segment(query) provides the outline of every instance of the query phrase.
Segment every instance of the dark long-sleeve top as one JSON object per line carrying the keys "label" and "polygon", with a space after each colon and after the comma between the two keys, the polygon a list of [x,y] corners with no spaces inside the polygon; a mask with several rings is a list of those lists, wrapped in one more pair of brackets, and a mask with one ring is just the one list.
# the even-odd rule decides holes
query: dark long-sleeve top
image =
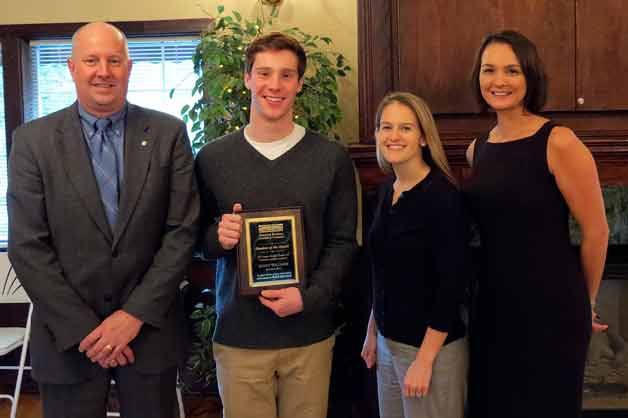
{"label": "dark long-sleeve top", "polygon": [[403,193],[392,206],[393,180],[388,181],[380,187],[378,203],[368,242],[373,282],[373,311],[378,331],[387,338],[417,347],[421,345],[427,327],[448,333],[445,345],[465,335],[465,327],[461,317],[460,310],[468,275],[468,219],[461,194],[439,171],[432,169],[426,177],[411,189]]}
{"label": "dark long-sleeve top", "polygon": [[[217,299],[216,303],[217,319],[214,340],[221,344],[243,348],[272,349],[305,346],[329,337],[334,331],[334,317],[342,280],[349,272],[356,247],[355,239],[356,217],[356,196],[353,166],[350,158],[342,147],[310,131],[292,148],[275,160],[268,160],[248,143],[241,130],[207,144],[196,157],[196,169],[203,209],[202,226],[208,255],[218,258],[216,278]],[[303,208],[305,244],[306,288],[302,289],[303,309],[300,313],[281,318],[254,298],[240,297],[237,291],[237,263],[235,250],[226,251],[220,246],[217,236],[217,221],[222,214],[231,212],[234,203],[241,203],[244,209],[261,209],[299,206]]]}

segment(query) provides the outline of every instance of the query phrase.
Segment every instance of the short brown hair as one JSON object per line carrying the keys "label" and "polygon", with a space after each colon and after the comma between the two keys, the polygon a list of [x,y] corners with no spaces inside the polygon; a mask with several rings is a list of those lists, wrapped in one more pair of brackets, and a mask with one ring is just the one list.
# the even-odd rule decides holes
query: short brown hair
{"label": "short brown hair", "polygon": [[542,61],[537,52],[535,44],[522,34],[512,30],[505,30],[500,32],[488,34],[483,40],[478,50],[476,55],[471,77],[471,82],[475,99],[483,111],[488,110],[489,106],[482,96],[479,81],[482,55],[484,51],[490,44],[497,43],[507,44],[511,47],[521,66],[526,82],[526,92],[523,102],[524,109],[532,113],[537,113],[542,109],[546,102],[547,96],[547,78]]}
{"label": "short brown hair", "polygon": [[302,78],[305,72],[307,61],[306,55],[304,49],[296,39],[292,37],[279,32],[274,32],[257,38],[247,47],[246,51],[245,72],[250,74],[254,64],[256,53],[267,51],[269,50],[276,51],[288,50],[294,53],[298,59],[298,75],[300,80]]}

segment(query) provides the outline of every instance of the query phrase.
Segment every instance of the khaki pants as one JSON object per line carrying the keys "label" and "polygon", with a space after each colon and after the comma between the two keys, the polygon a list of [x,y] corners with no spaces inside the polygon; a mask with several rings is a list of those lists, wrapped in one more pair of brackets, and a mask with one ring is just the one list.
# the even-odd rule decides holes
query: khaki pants
{"label": "khaki pants", "polygon": [[320,342],[301,347],[281,349],[243,349],[214,343],[213,348],[224,418],[325,418],[327,414],[329,383],[331,369],[332,353],[335,336]]}

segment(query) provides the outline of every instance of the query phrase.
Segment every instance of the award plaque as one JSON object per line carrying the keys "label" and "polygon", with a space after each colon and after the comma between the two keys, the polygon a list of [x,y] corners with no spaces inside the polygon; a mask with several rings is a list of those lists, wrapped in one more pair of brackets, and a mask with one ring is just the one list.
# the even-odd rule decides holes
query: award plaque
{"label": "award plaque", "polygon": [[303,217],[301,208],[282,208],[247,211],[239,212],[243,219],[243,228],[238,246],[239,294],[245,296],[257,296],[263,289],[287,287],[291,286],[302,287],[305,279],[304,240]]}

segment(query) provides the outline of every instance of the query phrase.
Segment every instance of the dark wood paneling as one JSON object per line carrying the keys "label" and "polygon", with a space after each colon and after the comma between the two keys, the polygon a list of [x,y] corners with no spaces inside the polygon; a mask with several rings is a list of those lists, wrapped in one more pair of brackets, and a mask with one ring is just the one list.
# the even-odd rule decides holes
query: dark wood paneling
{"label": "dark wood paneling", "polygon": [[625,0],[577,0],[577,65],[576,69],[577,83],[577,95],[580,100],[577,108],[585,110],[608,109],[628,109],[628,56],[626,52],[628,48],[628,5]]}
{"label": "dark wood paneling", "polygon": [[3,77],[4,89],[5,127],[7,146],[7,153],[10,148],[11,134],[15,127],[23,123],[24,117],[23,95],[22,93],[23,79],[22,75],[23,59],[26,42],[19,38],[6,36],[0,36],[0,40],[2,48]]}
{"label": "dark wood paneling", "polygon": [[[413,92],[424,98],[435,113],[469,113],[477,110],[470,86],[470,76],[476,51],[482,39],[487,33],[507,29],[515,29],[529,37],[537,46],[540,54],[546,65],[550,86],[547,110],[574,110],[575,21],[573,0],[534,0],[469,2],[465,0],[397,0],[398,8],[394,10],[393,33],[397,34],[398,43],[393,44],[399,60],[395,61],[394,76],[394,88]],[[550,25],[546,22],[560,22]]]}
{"label": "dark wood paneling", "polygon": [[201,289],[210,288],[214,288],[215,282],[215,260],[204,260],[194,258],[189,267],[185,278],[193,285]]}
{"label": "dark wood paneling", "polygon": [[[627,12],[622,0],[607,0],[601,3],[590,0],[562,0],[551,2],[532,0],[514,2],[499,0],[470,2],[438,0],[358,0],[359,11],[360,145],[351,146],[351,153],[358,168],[365,190],[371,190],[384,178],[376,163],[373,143],[374,113],[377,105],[385,93],[396,88],[414,88],[400,85],[400,73],[410,80],[429,83],[437,87],[437,93],[423,94],[436,112],[435,118],[451,165],[457,175],[464,176],[468,171],[464,153],[471,140],[485,132],[495,123],[492,114],[459,113],[469,102],[470,88],[467,83],[472,57],[464,54],[472,54],[484,33],[506,27],[521,30],[537,43],[550,77],[549,108],[573,110],[547,113],[547,117],[573,129],[594,154],[603,184],[628,184],[628,112],[620,110],[600,111],[618,103],[618,109],[624,109],[617,100],[628,101],[628,59],[622,53],[628,46]],[[575,109],[576,72],[582,80],[590,80],[591,85],[604,84],[611,87],[601,90],[599,102],[590,102],[585,96],[585,105]],[[591,42],[583,51],[594,50],[594,55],[589,64],[589,73],[582,72],[581,64],[575,69],[574,47],[578,30],[578,48],[586,42]],[[468,50],[450,50],[458,41],[462,45],[475,35],[474,46],[469,43]],[[438,113],[441,104],[453,113]],[[493,22],[495,27],[487,28],[486,22]],[[576,27],[576,6],[579,23]],[[483,28],[481,33],[475,27]]]}
{"label": "dark wood paneling", "polygon": [[359,86],[359,132],[360,138],[369,138],[367,142],[373,142],[374,125],[373,120],[377,104],[392,87],[392,68],[393,58],[391,45],[393,44],[391,26],[391,4],[396,0],[358,0],[358,30]]}
{"label": "dark wood paneling", "polygon": [[[611,112],[603,114],[591,114],[583,115],[575,113],[550,113],[545,115],[560,124],[571,128],[591,151],[597,164],[601,182],[606,185],[615,184],[628,184],[628,118],[623,112]],[[485,133],[495,123],[494,116],[488,114],[484,115],[442,115],[435,118],[450,165],[458,178],[462,178],[470,173],[465,154],[466,149],[473,139]],[[375,144],[362,144],[349,146],[350,153],[359,172],[364,191],[372,191],[385,177],[377,165],[375,153]]]}
{"label": "dark wood paneling", "polygon": [[359,173],[361,186],[363,191],[368,192],[375,190],[378,185],[386,178],[386,175],[382,172],[377,163],[375,152],[375,145],[365,145],[350,145],[349,150],[350,154]]}
{"label": "dark wood paneling", "polygon": [[[473,26],[485,18],[476,13],[467,17],[463,24],[457,26],[450,22],[441,22],[437,24],[420,16],[410,16],[412,12],[436,3],[432,0],[417,0],[413,2],[406,0],[358,0],[359,22],[359,75],[360,143],[366,144],[373,143],[374,115],[377,104],[387,92],[399,87],[399,64],[395,64],[397,76],[395,85],[393,73],[393,62],[404,55],[399,45],[411,29],[420,25],[416,22],[422,22],[418,31],[429,39],[435,38],[436,45],[430,51],[434,54],[449,54],[441,51],[446,44],[467,36],[468,26]],[[527,33],[532,39],[540,44],[539,52],[546,61],[546,66],[551,77],[550,86],[549,109],[569,102],[570,109],[574,108],[575,88],[573,48],[574,38],[568,43],[572,46],[558,45],[558,55],[548,47],[544,46],[544,42],[550,42],[555,33],[557,38],[565,40],[570,32],[574,36],[575,0],[561,0],[557,2],[524,2],[486,1],[474,2],[474,6],[488,10],[497,10],[501,7],[524,8],[528,14],[542,10],[553,16],[560,16],[554,25],[545,25],[546,17],[540,13],[529,19],[528,26],[537,25],[541,28],[539,34]],[[464,65],[455,60],[448,69],[442,66],[433,77],[446,78],[449,84],[459,86],[445,107],[469,103],[471,91],[468,81],[472,57],[483,32],[466,52],[468,63]],[[437,118],[458,119],[461,125],[478,118],[487,118],[472,113],[451,115],[437,113]],[[503,27],[508,26],[523,30],[510,22],[513,17],[502,12],[494,11],[488,14]],[[581,112],[578,117],[594,126],[603,126],[600,112]],[[418,74],[416,78],[426,77],[424,68],[418,64],[406,71]],[[568,49],[570,58],[559,59],[561,49]],[[568,69],[572,74],[562,77],[551,75]],[[422,61],[428,63],[436,59],[428,53]],[[447,75],[449,71],[459,71],[458,78]],[[440,41],[429,34],[433,32],[440,34]],[[399,17],[399,7],[406,7],[405,12]],[[418,57],[418,53],[410,51],[410,56]],[[400,25],[400,19],[405,19],[406,24]],[[571,21],[571,28],[564,22]],[[442,100],[438,94],[435,101]],[[617,80],[625,84],[626,80]],[[431,100],[427,101],[435,108]],[[557,87],[558,81],[562,87]]]}

